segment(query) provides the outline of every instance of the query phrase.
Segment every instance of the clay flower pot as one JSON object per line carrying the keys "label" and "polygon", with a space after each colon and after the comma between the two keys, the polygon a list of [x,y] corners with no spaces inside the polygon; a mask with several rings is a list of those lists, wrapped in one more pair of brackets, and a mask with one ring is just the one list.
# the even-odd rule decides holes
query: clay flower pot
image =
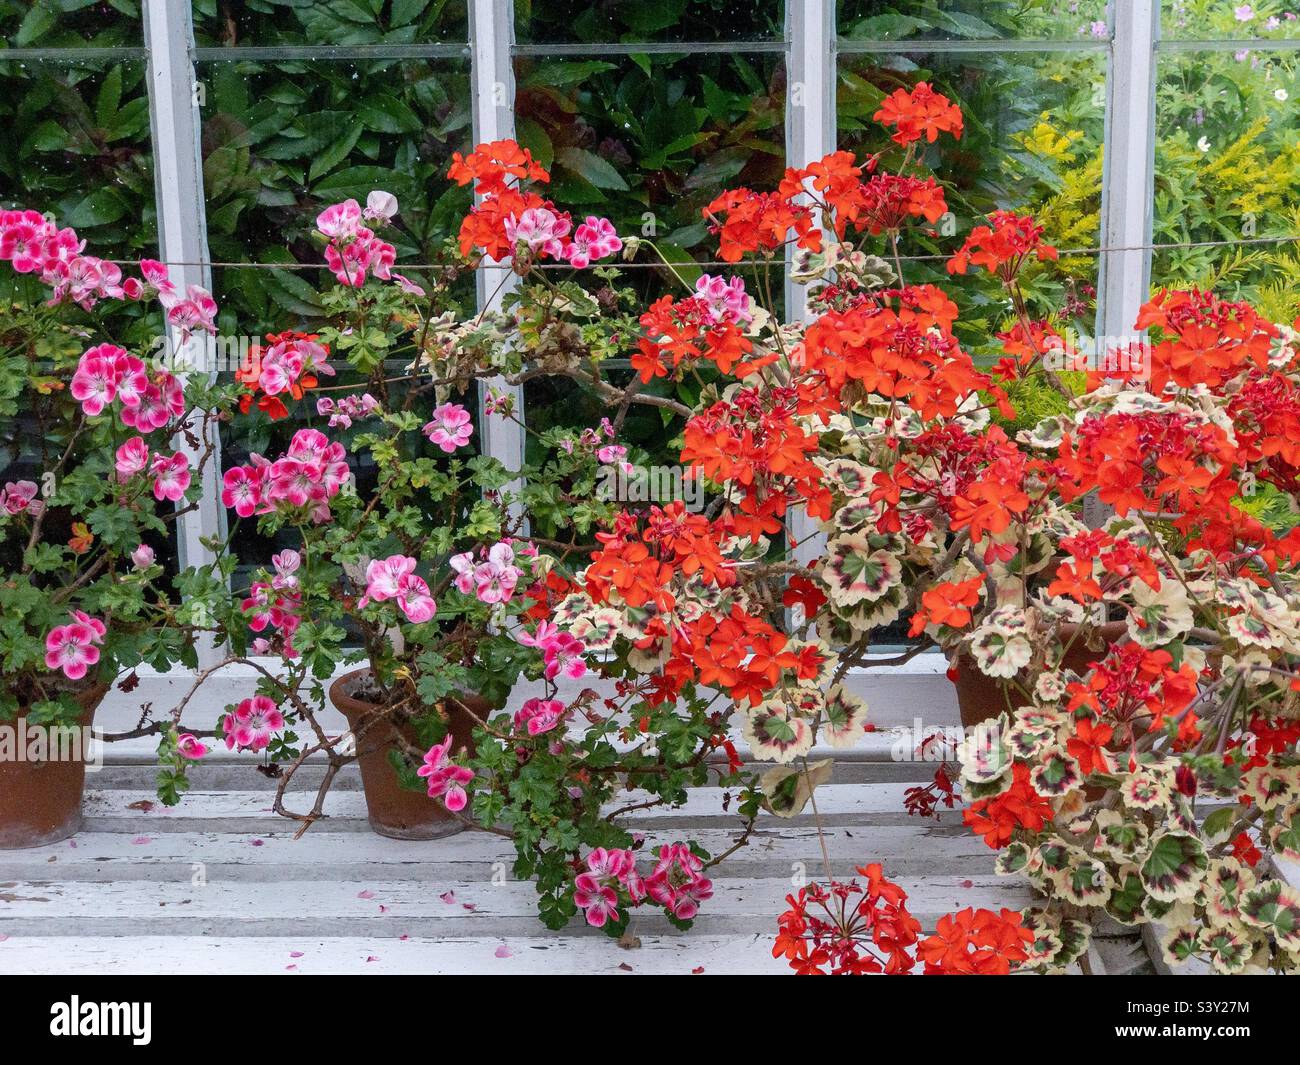
{"label": "clay flower pot", "polygon": [[[60,841],[74,835],[82,825],[82,806],[85,782],[84,733],[59,741],[54,730],[46,731],[33,747],[32,733],[26,723],[27,708],[23,707],[14,719],[0,723],[9,732],[0,743],[0,849],[33,848]],[[77,723],[82,730],[90,728],[96,711],[108,690],[108,684],[97,683],[74,693],[83,710]]]}
{"label": "clay flower pot", "polygon": [[[1007,708],[1009,698],[1012,708],[1019,708],[1029,701],[1014,688],[1005,695],[1000,681],[981,672],[973,662],[963,661],[958,668],[955,684],[962,726],[969,728],[995,718]],[[1072,640],[1079,627],[1068,624],[1061,626],[1061,640],[1070,648],[1064,657],[1063,666],[1081,675],[1108,654],[1111,646],[1123,638],[1126,631],[1126,624],[1122,621],[1105,623],[1094,629],[1104,645],[1098,650],[1091,649],[1082,639]]]}
{"label": "clay flower pot", "polygon": [[[395,746],[392,727],[382,707],[361,697],[370,673],[366,668],[342,675],[331,684],[329,695],[332,703],[347,719],[352,732],[357,735],[357,754],[371,827],[378,835],[407,840],[430,840],[456,833],[466,827],[440,804],[423,793],[402,788],[396,771],[389,760],[389,753]],[[483,720],[490,711],[489,703],[477,696],[463,695],[446,701],[453,754],[464,748],[474,751],[472,731],[476,724],[469,711]],[[409,723],[403,723],[398,730],[408,743],[417,743],[415,732]]]}

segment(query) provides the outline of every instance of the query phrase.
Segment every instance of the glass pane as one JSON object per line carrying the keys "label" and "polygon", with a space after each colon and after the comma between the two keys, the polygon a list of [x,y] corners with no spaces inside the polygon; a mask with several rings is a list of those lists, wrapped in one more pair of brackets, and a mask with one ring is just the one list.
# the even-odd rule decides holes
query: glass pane
{"label": "glass pane", "polygon": [[1237,0],[1162,0],[1162,35],[1167,38],[1204,40],[1289,39],[1300,38],[1300,18],[1297,14],[1298,6],[1290,0],[1252,0],[1248,3]]}
{"label": "glass pane", "polygon": [[[784,172],[784,66],[778,54],[713,53],[606,58],[516,58],[518,137],[552,173],[548,196],[579,219],[587,214],[608,216],[621,235],[651,239],[669,259],[679,263],[677,278],[665,268],[648,268],[659,259],[644,249],[623,277],[638,293],[638,307],[670,291],[680,299],[701,271],[741,275],[763,305],[772,306],[761,292],[770,288],[778,315],[782,313],[783,279],[780,267],[756,277],[754,267],[693,265],[717,260],[716,237],[710,234],[700,212],[723,188],[744,186],[759,190],[774,189]],[[557,380],[528,383],[526,394],[529,426],[582,428],[594,426],[608,410],[574,383]],[[665,426],[657,411],[635,407],[629,414],[620,443],[642,449],[633,461],[672,462],[677,458],[668,442],[681,426]],[[648,393],[667,394],[672,386],[659,379],[646,387]]]}
{"label": "glass pane", "polygon": [[[1046,228],[1046,239],[1063,252],[1059,262],[1038,264],[1022,278],[1034,312],[1066,309],[1058,328],[1071,326],[1090,336],[1094,329],[1097,255],[1068,250],[1094,248],[1099,244],[1106,59],[1103,51],[987,55],[921,54],[841,57],[837,101],[840,148],[854,151],[860,159],[885,149],[882,166],[897,167],[902,155],[872,117],[886,95],[924,80],[963,108],[965,130],[959,142],[945,136],[925,150],[924,161],[943,186],[951,217],[941,221],[937,232],[918,227],[907,229],[901,255],[952,254],[973,226],[982,224],[990,211],[1006,209],[1033,214]],[[944,261],[910,262],[903,262],[907,282],[939,284],[951,293],[963,312],[957,323],[958,335],[974,352],[993,351],[995,334],[1009,325],[1009,312],[1001,286],[983,270],[955,279],[946,274]],[[867,239],[867,250],[883,255],[882,241]]]}
{"label": "glass pane", "polygon": [[515,0],[516,33],[519,43],[562,42],[699,42],[776,39],[783,36],[784,0]]}
{"label": "glass pane", "polygon": [[141,0],[109,0],[103,3],[92,0],[0,0],[0,37],[8,48],[117,47],[121,46],[140,47],[142,43]]}
{"label": "glass pane", "polygon": [[387,44],[392,45],[467,40],[467,0],[192,0],[196,43],[201,47],[297,45],[314,44],[340,46]]}
{"label": "glass pane", "polygon": [[779,55],[730,53],[724,54],[634,56],[602,59],[517,57],[517,137],[552,174],[549,196],[563,209],[608,216],[621,234],[650,238],[672,258],[714,259],[716,240],[710,236],[700,211],[725,187],[776,188],[784,169],[785,68]]}
{"label": "glass pane", "polygon": [[[370,190],[383,189],[397,196],[400,209],[394,242],[400,264],[430,264],[442,259],[444,240],[455,233],[471,195],[445,178],[452,151],[467,150],[472,136],[467,67],[458,59],[357,62],[211,62],[200,66],[205,194],[210,251],[215,262],[321,262],[321,250],[311,235],[317,213],[327,205],[352,197],[363,203]],[[245,271],[220,277],[216,294],[224,309],[241,321],[263,322],[271,312],[312,317],[311,286],[323,282],[323,276]]]}
{"label": "glass pane", "polygon": [[1107,0],[909,0],[837,0],[837,32],[841,39],[868,41],[888,41],[918,39],[964,40],[1011,39],[1069,40],[1081,39],[1108,40]]}
{"label": "glass pane", "polygon": [[[1228,51],[1164,53],[1159,58],[1154,239],[1158,243],[1247,240],[1300,233],[1300,125],[1295,108],[1300,55],[1289,52],[1256,52],[1241,58]],[[1253,246],[1157,249],[1153,258],[1153,285],[1198,285],[1259,302],[1261,311],[1276,321],[1291,321],[1300,309],[1293,285],[1300,272],[1300,248],[1295,243]]]}
{"label": "glass pane", "polygon": [[[460,60],[212,62],[201,65],[205,197],[211,257],[217,262],[286,263],[283,269],[215,267],[212,285],[220,306],[220,337],[237,342],[222,367],[232,373],[239,358],[239,344],[265,343],[265,334],[293,330],[310,333],[321,320],[320,290],[334,283],[324,268],[288,269],[288,265],[322,263],[322,249],[312,233],[320,209],[351,197],[363,203],[371,190],[391,191],[400,203],[396,223],[383,233],[397,248],[397,270],[422,282],[447,258],[446,245],[471,202],[470,193],[446,179],[451,153],[472,147],[467,66]],[[328,421],[317,413],[316,399],[365,392],[367,383],[336,356],[329,361],[339,376],[320,378],[320,388],[290,406],[290,416],[274,422],[254,408],[223,428],[223,460],[227,468],[245,460],[249,452],[279,454],[296,429]],[[251,565],[265,563],[277,545],[259,535],[252,520],[239,523],[234,542],[240,558]],[[473,280],[467,273],[457,280],[453,295],[465,313],[473,308]],[[400,359],[378,376],[403,376]],[[367,470],[356,469],[359,491],[367,489]]]}
{"label": "glass pane", "polygon": [[142,62],[97,60],[69,63],[0,61],[0,206],[30,208],[53,214],[61,225],[73,227],[86,242],[88,251],[103,258],[131,261],[157,255],[156,215],[145,66]]}

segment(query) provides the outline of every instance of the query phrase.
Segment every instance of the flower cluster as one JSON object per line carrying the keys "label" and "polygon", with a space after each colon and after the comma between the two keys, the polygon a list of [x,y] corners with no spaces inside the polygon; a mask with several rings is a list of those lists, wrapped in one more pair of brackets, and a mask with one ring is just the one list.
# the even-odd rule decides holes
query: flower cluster
{"label": "flower cluster", "polygon": [[369,222],[376,226],[386,225],[397,212],[397,201],[391,194],[377,190],[370,193],[364,209],[353,199],[331,205],[318,214],[316,221],[317,230],[327,241],[325,249],[326,264],[341,285],[356,288],[364,287],[368,272],[381,280],[393,279],[392,268],[396,258],[395,246],[378,238],[373,230],[362,223]]}
{"label": "flower cluster", "polygon": [[273,420],[286,417],[289,411],[280,396],[287,395],[300,401],[306,392],[319,384],[319,375],[334,376],[335,371],[328,362],[329,351],[316,335],[286,331],[266,336],[270,347],[254,346],[235,375],[236,380],[245,386],[247,393],[241,400],[241,411],[247,413],[254,401]]}
{"label": "flower cluster", "polygon": [[256,454],[252,455],[250,464],[231,468],[223,476],[222,503],[241,517],[272,513],[286,507],[296,511],[305,510],[312,521],[320,523],[328,520],[330,515],[329,503],[349,481],[350,473],[342,444],[331,442],[320,431],[303,428],[295,433],[285,454],[273,461]]}
{"label": "flower cluster", "polygon": [[465,808],[468,801],[466,786],[475,779],[473,771],[452,761],[448,753],[452,743],[452,737],[448,736],[441,742],[431,747],[424,756],[423,763],[416,771],[419,776],[427,779],[427,793],[431,798],[440,799],[449,811],[458,812]]}
{"label": "flower cluster", "polygon": [[366,591],[357,608],[363,608],[370,602],[382,602],[394,600],[412,624],[425,623],[434,617],[437,608],[426,581],[415,573],[417,559],[402,555],[392,555],[386,559],[370,561],[366,571]]}
{"label": "flower cluster", "polygon": [[712,897],[712,882],[703,875],[704,862],[684,844],[676,843],[660,847],[657,861],[649,876],[642,877],[636,870],[636,853],[628,849],[596,848],[586,856],[586,870],[577,875],[574,884],[574,901],[590,926],[600,928],[612,921],[622,925],[627,915],[619,912],[620,905],[639,906],[648,898],[663,906],[670,916],[679,921],[690,921],[697,915],[700,903]]}

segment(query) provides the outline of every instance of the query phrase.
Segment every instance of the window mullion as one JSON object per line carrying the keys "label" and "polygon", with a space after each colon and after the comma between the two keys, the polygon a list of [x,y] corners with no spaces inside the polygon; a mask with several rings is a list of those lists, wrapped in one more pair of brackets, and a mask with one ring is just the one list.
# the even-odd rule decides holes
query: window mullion
{"label": "window mullion", "polygon": [[1154,188],[1156,48],[1159,32],[1159,0],[1133,0],[1116,6],[1107,93],[1101,237],[1102,251],[1099,269],[1097,330],[1100,356],[1102,343],[1119,344],[1134,334],[1139,309],[1148,297],[1151,272],[1151,242]]}
{"label": "window mullion", "polygon": [[[512,61],[512,47],[514,40],[514,0],[470,0],[470,37],[472,61],[472,108],[473,130],[476,143],[515,138],[515,83]],[[479,383],[479,405],[482,453],[498,460],[511,470],[521,469],[524,461],[524,391],[522,385],[510,384],[500,377]],[[476,276],[478,309],[500,311],[504,297],[518,286],[518,279],[508,266],[485,259]],[[489,390],[513,397],[517,421],[486,411],[485,403]],[[517,492],[519,483],[507,487]]]}
{"label": "window mullion", "polygon": [[[785,130],[787,166],[803,167],[822,158],[836,149],[836,122],[835,105],[836,67],[835,0],[787,0],[785,16],[787,48],[787,88]],[[789,515],[787,534],[796,545],[792,556],[797,562],[805,563],[820,555],[824,538],[816,530],[816,524],[802,508]],[[814,316],[808,305],[809,286],[796,283],[790,278],[790,264],[787,257],[785,287],[787,321],[808,321]]]}
{"label": "window mullion", "polygon": [[[170,277],[182,291],[192,284],[211,288],[206,229],[200,136],[199,95],[193,62],[194,39],[190,0],[152,0],[144,5],[144,25],[160,260],[168,264]],[[196,476],[202,489],[197,509],[179,515],[176,526],[180,567],[207,565],[215,560],[215,553],[201,542],[204,536],[219,535],[225,526],[225,513],[220,504],[220,441],[215,425],[191,421],[190,432],[178,434],[177,445],[196,470],[207,456]],[[176,355],[175,364],[180,370],[214,371],[218,368],[190,359],[190,348],[182,352],[178,332],[168,329],[166,352]],[[217,651],[209,641],[200,646],[200,666],[214,664]]]}

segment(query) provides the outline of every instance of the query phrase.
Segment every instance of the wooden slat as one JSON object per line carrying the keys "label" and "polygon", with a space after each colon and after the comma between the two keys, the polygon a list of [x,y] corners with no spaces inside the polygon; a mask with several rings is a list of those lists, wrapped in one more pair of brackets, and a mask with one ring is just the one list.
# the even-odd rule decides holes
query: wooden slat
{"label": "wooden slat", "polygon": [[[209,877],[206,883],[21,881],[0,883],[0,931],[10,936],[43,935],[73,936],[174,934],[179,935],[256,936],[285,934],[289,928],[306,937],[373,935],[535,935],[538,931],[534,885],[515,881],[463,880],[342,882],[285,880],[269,885]],[[794,885],[786,878],[715,880],[713,896],[702,909],[695,928],[704,933],[733,934],[772,930]],[[1025,905],[1027,889],[988,875],[981,877],[898,877],[909,898],[909,908],[926,927],[932,927],[941,914],[966,906]],[[637,916],[637,926],[653,933],[669,931],[666,919],[647,910]]]}
{"label": "wooden slat", "polygon": [[[213,878],[263,882],[279,880],[426,880],[488,876],[495,862],[513,863],[514,844],[498,836],[470,831],[431,842],[394,841],[368,833],[311,833],[295,841],[289,833],[261,835],[209,832],[144,834],[92,832],[78,835],[75,848],[66,842],[24,851],[0,851],[0,882],[26,880],[92,881],[189,880],[200,863]],[[867,834],[844,828],[827,828],[826,842],[834,874],[846,877],[867,861],[880,861],[892,875],[952,874],[965,876],[989,873],[992,853],[977,838],[956,824],[874,828]],[[752,836],[749,844],[713,870],[714,878],[791,876],[797,864],[821,878],[823,856],[815,828],[771,825]],[[713,855],[728,849],[736,839],[735,831],[703,829],[688,834]],[[680,834],[661,830],[648,833],[644,853],[649,855],[656,846],[682,838]]]}
{"label": "wooden slat", "polygon": [[[179,973],[270,974],[572,975],[576,974],[641,975],[687,975],[700,968],[707,975],[789,972],[783,961],[771,958],[771,935],[707,935],[690,933],[670,936],[641,936],[641,948],[625,951],[603,936],[438,937],[402,940],[361,937],[321,938],[274,936],[259,939],[186,936],[85,937],[77,941],[75,950],[61,954],[61,973],[175,974]],[[23,974],[47,970],[51,961],[51,940],[43,937],[14,937],[0,943],[0,974]]]}

